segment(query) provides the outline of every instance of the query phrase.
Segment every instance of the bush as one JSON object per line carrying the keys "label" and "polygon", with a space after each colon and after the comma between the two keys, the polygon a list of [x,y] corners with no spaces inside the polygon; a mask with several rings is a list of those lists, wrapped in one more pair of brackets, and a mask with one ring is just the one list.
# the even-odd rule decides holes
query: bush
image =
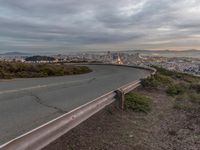
{"label": "bush", "polygon": [[175,85],[170,85],[166,91],[168,95],[169,94],[171,96],[173,96],[185,93],[187,90],[187,86],[184,84],[173,84]]}
{"label": "bush", "polygon": [[157,71],[159,73],[163,75],[170,76],[172,76],[176,74],[176,72],[167,70],[166,69],[155,66],[153,66]]}
{"label": "bush", "polygon": [[0,78],[3,79],[11,79],[12,77],[12,75],[1,70],[0,71]]}
{"label": "bush", "polygon": [[155,78],[159,83],[161,85],[165,85],[166,86],[171,85],[173,81],[172,80],[171,78],[165,75],[164,75],[157,73],[156,75],[155,73]]}
{"label": "bush", "polygon": [[179,72],[166,70],[166,69],[155,66],[152,67],[156,68],[157,72],[163,75],[168,76],[176,80],[178,79],[179,80],[184,81],[189,83],[193,83],[198,82],[200,81],[200,78],[189,74]]}
{"label": "bush", "polygon": [[160,86],[167,86],[171,85],[173,81],[172,80],[170,77],[157,73],[156,74],[145,79],[142,79],[141,81],[141,85],[144,87],[152,88],[156,88]]}
{"label": "bush", "polygon": [[193,110],[194,109],[192,105],[187,104],[175,103],[174,107],[172,108],[179,110],[188,111],[188,112]]}
{"label": "bush", "polygon": [[189,94],[190,99],[189,99],[192,103],[199,104],[200,104],[200,94],[195,92]]}
{"label": "bush", "polygon": [[151,109],[151,100],[150,98],[137,93],[128,93],[130,94],[126,94],[125,97],[125,107],[126,109],[130,109],[137,112],[144,112],[146,113],[150,111]]}
{"label": "bush", "polygon": [[191,84],[196,83],[200,81],[200,78],[198,77],[193,76],[188,74],[182,74],[179,79],[186,82]]}
{"label": "bush", "polygon": [[192,84],[190,85],[190,89],[195,91],[199,93],[200,93],[200,83],[194,83],[196,84]]}
{"label": "bush", "polygon": [[[197,101],[199,100],[197,96],[196,98],[198,99],[194,99],[195,93],[190,94],[186,93],[185,94],[179,95],[176,97],[175,101],[174,108],[178,110],[189,111],[193,111],[197,109],[198,109],[198,105],[193,105],[200,102]],[[198,100],[196,101],[193,100]]]}
{"label": "bush", "polygon": [[70,75],[77,74],[81,74],[91,72],[92,70],[86,66],[76,66],[60,64],[29,64],[17,62],[0,62],[0,77],[1,79],[20,78],[29,78],[38,77],[57,76]]}
{"label": "bush", "polygon": [[159,82],[156,80],[154,76],[150,76],[152,77],[147,77],[146,79],[142,79],[141,81],[141,85],[146,88],[157,88],[159,86]]}

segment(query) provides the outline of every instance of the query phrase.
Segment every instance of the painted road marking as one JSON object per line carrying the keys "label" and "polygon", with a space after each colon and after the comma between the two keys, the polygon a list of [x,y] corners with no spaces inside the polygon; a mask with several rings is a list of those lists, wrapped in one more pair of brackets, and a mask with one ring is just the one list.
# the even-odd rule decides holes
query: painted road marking
{"label": "painted road marking", "polygon": [[22,88],[18,89],[8,90],[0,91],[0,94],[4,94],[13,93],[24,91],[33,90],[43,88],[52,87],[62,85],[74,83],[83,82],[88,81],[92,81],[96,79],[94,78],[90,78],[88,79],[79,80],[73,81],[56,83],[43,85],[38,85],[30,87]]}

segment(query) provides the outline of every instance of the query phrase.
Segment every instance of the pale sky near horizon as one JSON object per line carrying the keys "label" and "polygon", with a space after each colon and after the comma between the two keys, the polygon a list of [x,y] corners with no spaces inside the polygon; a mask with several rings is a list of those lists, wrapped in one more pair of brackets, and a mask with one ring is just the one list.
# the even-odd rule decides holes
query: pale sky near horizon
{"label": "pale sky near horizon", "polygon": [[140,49],[154,49],[152,50],[165,49],[181,50],[190,49],[200,49],[200,0],[0,0],[0,52],[16,51],[33,52],[58,52],[86,50],[117,50]]}

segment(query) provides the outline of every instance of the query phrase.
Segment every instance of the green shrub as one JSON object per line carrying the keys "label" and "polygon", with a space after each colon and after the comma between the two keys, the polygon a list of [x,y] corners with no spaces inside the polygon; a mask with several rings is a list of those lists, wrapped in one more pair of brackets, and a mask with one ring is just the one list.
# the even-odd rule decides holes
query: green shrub
{"label": "green shrub", "polygon": [[151,109],[151,100],[150,98],[137,93],[128,93],[130,94],[126,94],[125,97],[125,107],[126,109],[130,109],[137,112],[144,112],[146,113],[150,111]]}
{"label": "green shrub", "polygon": [[194,83],[190,85],[190,89],[193,90],[194,90],[199,93],[200,93],[200,83]]}
{"label": "green shrub", "polygon": [[141,85],[144,87],[152,88],[156,88],[160,86],[167,86],[171,85],[173,81],[172,80],[170,77],[157,73],[156,74],[149,77],[145,79],[142,79],[141,81]]}
{"label": "green shrub", "polygon": [[194,96],[195,93],[190,94],[188,93],[183,93],[185,94],[178,95],[175,100],[174,103],[175,101],[174,106],[174,108],[178,110],[189,111],[187,112],[198,110],[198,109],[200,105],[196,105],[198,102],[199,104],[198,99],[196,96],[197,100],[196,98],[197,101],[193,101],[195,100],[193,96]]}
{"label": "green shrub", "polygon": [[200,104],[200,93],[193,92],[189,94],[189,100],[194,103],[196,104]]}
{"label": "green shrub", "polygon": [[57,76],[61,76],[66,75],[79,74],[88,73],[92,71],[91,69],[86,66],[76,66],[60,64],[29,64],[17,62],[1,62],[0,60],[0,79],[20,78],[31,78],[38,77]]}
{"label": "green shrub", "polygon": [[182,77],[181,75],[180,80],[184,81],[191,84],[200,82],[200,78],[198,77],[196,77],[192,75],[186,74],[182,74]]}
{"label": "green shrub", "polygon": [[150,88],[157,88],[159,86],[159,82],[156,80],[154,76],[150,76],[152,77],[148,77],[146,78],[141,80],[141,84],[143,87]]}
{"label": "green shrub", "polygon": [[13,76],[9,73],[5,72],[1,70],[0,71],[0,78],[5,79],[11,79],[12,77]]}
{"label": "green shrub", "polygon": [[162,85],[167,85],[165,86],[170,85],[173,83],[171,82],[173,82],[171,78],[165,75],[163,75],[158,73],[156,74],[155,75],[155,79]]}
{"label": "green shrub", "polygon": [[185,93],[178,95],[175,100],[178,102],[187,102],[190,98],[188,94],[189,93]]}
{"label": "green shrub", "polygon": [[179,80],[184,81],[189,83],[193,83],[200,82],[200,78],[189,74],[178,72],[174,71],[170,71],[166,69],[155,66],[152,67],[156,68],[158,74],[159,73],[163,75],[168,76],[176,80],[178,79]]}
{"label": "green shrub", "polygon": [[179,110],[188,111],[192,111],[194,109],[193,106],[192,106],[188,104],[175,103],[174,107],[172,108]]}
{"label": "green shrub", "polygon": [[166,91],[168,95],[169,94],[171,96],[179,95],[184,93],[187,92],[187,86],[184,84],[172,84],[174,85],[170,85],[167,89]]}
{"label": "green shrub", "polygon": [[153,66],[157,71],[159,73],[163,75],[170,76],[174,76],[172,75],[176,74],[176,72],[167,70],[163,68],[155,66]]}

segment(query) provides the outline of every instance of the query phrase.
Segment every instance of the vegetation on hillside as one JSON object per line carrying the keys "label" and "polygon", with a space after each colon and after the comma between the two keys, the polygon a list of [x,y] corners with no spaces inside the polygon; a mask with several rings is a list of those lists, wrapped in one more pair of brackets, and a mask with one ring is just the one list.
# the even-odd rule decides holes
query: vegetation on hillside
{"label": "vegetation on hillside", "polygon": [[161,68],[157,68],[156,66],[157,71],[158,72],[154,75],[145,79],[142,79],[141,82],[142,86],[147,89],[164,89],[166,93],[174,98],[175,100],[174,108],[181,110],[189,111],[194,110],[200,110],[200,78],[198,77],[183,73],[175,72],[176,71],[171,71]]}
{"label": "vegetation on hillside", "polygon": [[54,61],[55,59],[55,58],[47,56],[30,56],[32,57],[28,57],[24,60],[29,61]]}
{"label": "vegetation on hillside", "polygon": [[172,84],[173,80],[169,77],[165,75],[158,73],[156,73],[156,74],[147,78],[142,80],[141,82],[142,86],[144,86],[146,88],[156,88],[164,86],[168,86]]}
{"label": "vegetation on hillside", "polygon": [[31,64],[16,62],[0,62],[0,79],[22,78],[31,78],[40,77],[57,76],[72,75],[77,74],[81,74],[91,72],[91,69],[85,66],[76,66],[61,64]]}
{"label": "vegetation on hillside", "polygon": [[137,112],[144,112],[146,113],[150,111],[151,109],[151,101],[152,101],[149,97],[141,95],[142,94],[136,93],[129,93],[125,95],[125,107],[126,109],[130,109]]}

